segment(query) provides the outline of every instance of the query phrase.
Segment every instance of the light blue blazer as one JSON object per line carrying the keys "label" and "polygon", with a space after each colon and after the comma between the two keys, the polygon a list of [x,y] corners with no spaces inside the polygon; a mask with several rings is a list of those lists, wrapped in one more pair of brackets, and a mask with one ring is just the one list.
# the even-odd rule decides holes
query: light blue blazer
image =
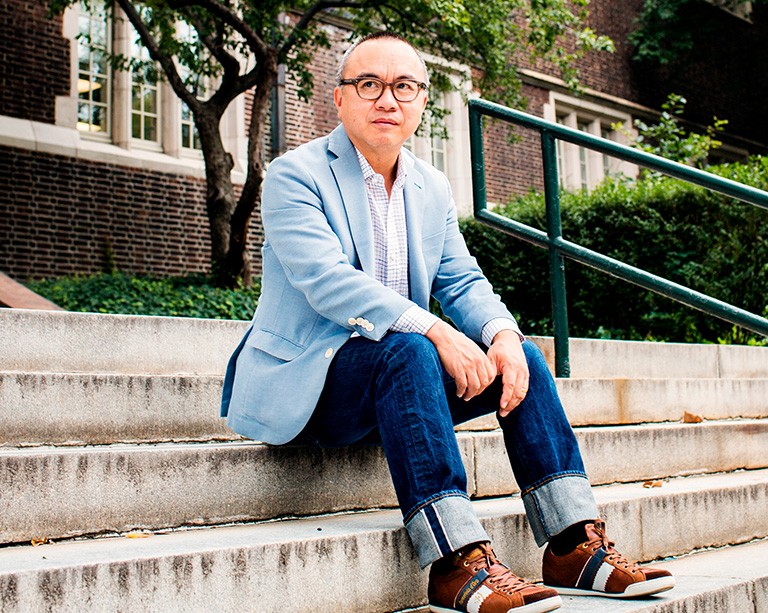
{"label": "light blue blazer", "polygon": [[407,230],[410,300],[374,280],[373,227],[362,173],[355,150],[341,125],[330,134],[292,150],[270,164],[263,187],[262,216],[264,231],[262,291],[252,324],[227,365],[221,410],[232,430],[252,439],[280,445],[293,439],[307,423],[319,399],[332,358],[353,332],[374,341],[380,340],[396,320],[414,303],[428,310],[430,295],[434,295],[456,326],[474,340],[480,341],[483,325],[495,317],[511,317],[469,253],[458,227],[456,210],[446,176],[404,149],[400,158],[408,167],[404,190]]}

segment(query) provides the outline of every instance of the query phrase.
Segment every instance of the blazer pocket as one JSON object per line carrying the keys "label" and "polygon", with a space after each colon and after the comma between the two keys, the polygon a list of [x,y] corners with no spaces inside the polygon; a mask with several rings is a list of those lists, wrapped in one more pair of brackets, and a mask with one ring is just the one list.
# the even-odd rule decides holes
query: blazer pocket
{"label": "blazer pocket", "polygon": [[290,361],[298,357],[305,351],[306,347],[298,344],[273,332],[261,329],[253,329],[245,343],[247,346],[255,348],[284,361]]}

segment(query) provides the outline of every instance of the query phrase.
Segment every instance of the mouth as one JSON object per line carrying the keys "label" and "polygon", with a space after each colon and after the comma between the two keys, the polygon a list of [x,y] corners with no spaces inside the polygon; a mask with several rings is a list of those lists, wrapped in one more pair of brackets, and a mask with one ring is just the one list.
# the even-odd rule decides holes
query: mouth
{"label": "mouth", "polygon": [[395,126],[398,125],[397,122],[391,119],[385,118],[381,118],[373,121],[373,123],[377,124],[378,125],[391,125]]}

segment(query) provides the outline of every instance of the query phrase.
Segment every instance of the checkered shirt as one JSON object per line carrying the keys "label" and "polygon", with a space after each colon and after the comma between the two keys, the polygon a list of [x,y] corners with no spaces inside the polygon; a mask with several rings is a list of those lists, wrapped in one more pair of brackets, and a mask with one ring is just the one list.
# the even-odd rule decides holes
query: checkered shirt
{"label": "checkered shirt", "polygon": [[[406,165],[398,161],[397,174],[392,188],[391,195],[387,194],[383,175],[376,173],[363,155],[355,148],[365,182],[367,197],[372,219],[375,261],[374,278],[409,299],[408,268],[408,252],[404,197],[404,187],[407,176]],[[391,326],[390,331],[425,334],[439,318],[419,306],[413,305],[404,312]],[[486,323],[482,331],[482,340],[489,347],[497,331],[505,329],[515,329],[514,321],[504,318],[497,318]]]}

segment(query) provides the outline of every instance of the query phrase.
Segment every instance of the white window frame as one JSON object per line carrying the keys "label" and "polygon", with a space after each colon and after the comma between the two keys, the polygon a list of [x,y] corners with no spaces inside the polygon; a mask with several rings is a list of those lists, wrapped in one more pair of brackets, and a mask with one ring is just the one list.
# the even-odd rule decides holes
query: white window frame
{"label": "white window frame", "polygon": [[448,68],[454,87],[450,91],[441,93],[440,105],[447,113],[444,118],[447,139],[439,138],[439,143],[435,143],[434,138],[429,132],[426,124],[429,120],[425,112],[423,126],[418,135],[413,136],[406,145],[416,156],[433,165],[442,147],[443,171],[449,179],[459,217],[467,217],[473,214],[469,130],[469,123],[466,99],[471,95],[471,82],[469,68],[455,63],[448,63],[444,60],[433,56],[425,56],[428,65],[440,65],[443,69]]}
{"label": "white window frame", "polygon": [[[111,92],[110,134],[80,130],[77,125],[79,60],[78,55],[79,8],[75,4],[64,11],[62,33],[70,42],[70,95],[56,97],[55,125],[23,120],[4,119],[3,125],[16,133],[12,141],[18,146],[93,161],[205,178],[203,155],[200,150],[181,147],[181,102],[165,79],[161,79],[158,85],[160,92],[160,140],[158,144],[131,138],[131,82],[130,71],[112,71]],[[244,184],[247,165],[247,141],[245,118],[245,95],[233,100],[224,114],[220,125],[225,148],[232,154],[235,163],[231,179],[237,184]],[[133,30],[126,16],[116,6],[111,23],[112,50],[116,53],[129,54]]]}
{"label": "white window frame", "polygon": [[[544,105],[544,119],[600,137],[605,137],[608,130],[608,139],[623,144],[628,144],[635,133],[631,114],[592,102],[550,91],[549,102]],[[621,175],[635,179],[639,173],[638,166],[590,149],[583,148],[557,139],[558,174],[561,186],[570,191],[592,190],[604,180],[607,175],[616,176]],[[621,132],[610,127],[615,124],[622,124]]]}
{"label": "white window frame", "polygon": [[[89,43],[78,38],[75,42],[75,67],[77,99],[77,115],[75,121],[79,130],[87,133],[92,137],[106,142],[111,138],[113,105],[112,96],[112,67],[107,63],[105,73],[94,74],[92,69],[94,51],[88,50],[89,64],[88,78],[83,80],[79,63],[81,47]],[[94,104],[91,94],[88,100],[89,114],[92,116],[94,106],[102,107],[105,117],[105,130],[95,130],[89,129],[94,124],[90,121],[86,124],[89,128],[84,129],[82,124],[79,120],[79,109],[83,101],[80,97],[80,93],[92,93],[97,88],[92,86],[94,75],[104,80],[104,101]],[[106,16],[105,31],[105,42],[104,53],[108,53],[112,47],[112,34],[111,21]],[[82,15],[78,13],[78,19],[76,23],[76,30],[79,34],[80,26],[79,22],[81,18],[87,19],[89,24],[89,37],[94,32],[93,24],[95,20],[92,14]]]}

